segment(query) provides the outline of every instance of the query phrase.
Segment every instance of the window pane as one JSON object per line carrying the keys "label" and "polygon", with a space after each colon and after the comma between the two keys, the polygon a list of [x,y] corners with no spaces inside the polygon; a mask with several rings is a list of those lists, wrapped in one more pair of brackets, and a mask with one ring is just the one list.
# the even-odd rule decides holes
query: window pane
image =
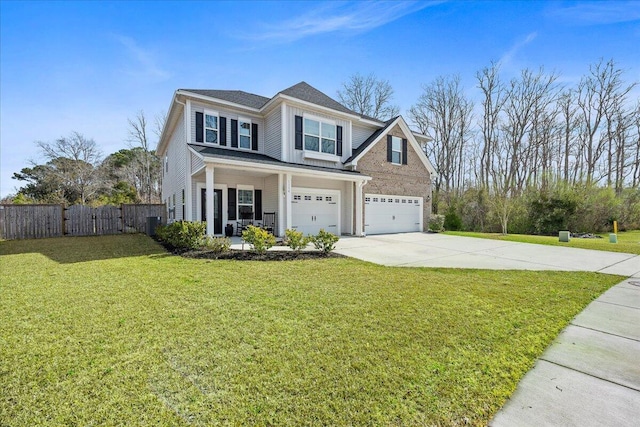
{"label": "window pane", "polygon": [[319,151],[319,138],[317,137],[305,135],[305,150],[318,151]]}
{"label": "window pane", "polygon": [[394,136],[392,138],[392,148],[394,151],[398,151],[401,152],[402,150],[402,139]]}
{"label": "window pane", "polygon": [[323,137],[327,138],[336,140],[336,128],[335,126],[330,124],[322,123],[322,137]]}
{"label": "window pane", "polygon": [[317,121],[312,120],[308,119],[304,119],[304,132],[305,134],[309,134],[317,136],[319,136],[320,123]]}
{"label": "window pane", "polygon": [[324,139],[323,137],[322,142],[322,152],[326,153],[335,154],[335,142],[334,140]]}
{"label": "window pane", "polygon": [[397,164],[401,164],[401,153],[394,151],[393,150],[392,157],[392,162]]}
{"label": "window pane", "polygon": [[241,135],[245,135],[250,136],[250,123],[244,122],[240,122],[239,127],[239,134]]}
{"label": "window pane", "polygon": [[241,135],[240,137],[240,141],[239,142],[240,148],[251,148],[251,140],[249,136],[245,136]]}
{"label": "window pane", "polygon": [[217,131],[209,129],[207,129],[206,132],[206,142],[209,143],[214,143],[214,144],[218,142],[217,139]]}
{"label": "window pane", "polygon": [[251,190],[238,190],[238,203],[240,204],[251,205],[253,202],[253,191]]}
{"label": "window pane", "polygon": [[218,117],[216,116],[206,115],[206,128],[208,128],[217,129],[218,127],[217,123]]}

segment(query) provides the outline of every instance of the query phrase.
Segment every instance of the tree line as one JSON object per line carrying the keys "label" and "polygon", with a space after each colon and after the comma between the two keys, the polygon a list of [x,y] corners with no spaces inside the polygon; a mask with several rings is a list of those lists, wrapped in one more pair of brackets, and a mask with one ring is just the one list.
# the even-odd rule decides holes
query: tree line
{"label": "tree line", "polygon": [[[410,124],[421,133],[433,139],[423,147],[439,174],[433,180],[433,211],[448,216],[447,227],[481,231],[553,233],[559,228],[574,227],[575,231],[605,231],[614,219],[631,228],[640,228],[640,99],[631,95],[638,82],[626,82],[624,71],[612,60],[601,60],[591,66],[575,85],[562,83],[560,74],[539,69],[524,69],[515,77],[505,80],[498,63],[492,63],[475,74],[477,96],[471,97],[462,85],[460,76],[440,76],[423,86],[423,91],[407,113]],[[391,105],[393,91],[388,81],[357,75],[345,83],[338,97],[355,98],[346,104],[365,114],[398,110]],[[368,108],[360,108],[363,93],[370,93]],[[375,100],[385,100],[388,105],[376,106]],[[391,117],[381,114],[376,117],[384,121]]]}
{"label": "tree line", "polygon": [[134,203],[159,203],[161,199],[161,163],[152,147],[152,134],[159,138],[165,121],[165,116],[157,116],[152,128],[142,110],[132,119],[128,119],[128,134],[127,141],[129,147],[103,157],[99,148],[95,141],[75,131],[52,142],[37,141],[36,145],[45,161],[42,165],[33,161],[31,166],[13,174],[13,178],[23,183],[16,194],[4,198],[3,203],[47,203],[104,205],[109,204]]}

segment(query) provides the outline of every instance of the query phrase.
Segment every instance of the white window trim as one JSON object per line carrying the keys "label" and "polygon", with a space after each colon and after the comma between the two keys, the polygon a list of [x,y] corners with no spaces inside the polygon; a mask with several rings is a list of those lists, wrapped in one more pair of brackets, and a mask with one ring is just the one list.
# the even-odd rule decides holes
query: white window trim
{"label": "white window trim", "polygon": [[[403,139],[399,137],[395,136],[392,135],[392,159],[391,163],[395,165],[399,165],[399,166],[403,165],[403,161],[402,154],[403,156],[402,149]],[[393,147],[393,139],[396,138],[400,140],[400,150],[394,150]],[[393,159],[393,154],[394,152],[398,153],[399,151],[400,157],[400,161],[398,162],[394,162]]]}
{"label": "white window trim", "polygon": [[[338,142],[337,139],[337,122],[333,120],[316,116],[314,115],[303,113],[303,149],[305,158],[312,158],[337,162],[340,157],[336,155]],[[304,120],[308,119],[319,122],[319,140],[318,151],[308,150],[306,148],[305,136],[308,134],[305,131]],[[333,139],[334,143],[334,153],[327,153],[322,151],[322,123],[331,125],[335,127],[336,137]],[[322,156],[313,155],[318,154]],[[314,134],[309,136],[315,136]]]}
{"label": "white window trim", "polygon": [[[210,110],[205,109],[203,113],[203,144],[209,144],[220,145],[220,117],[218,111]],[[206,137],[207,129],[215,130],[217,134],[216,143],[211,143],[207,142]],[[207,128],[206,121],[206,117],[207,115],[216,117],[217,127],[216,129],[211,128]]]}
{"label": "white window trim", "polygon": [[[250,151],[252,149],[253,137],[252,130],[252,126],[253,122],[250,118],[242,117],[238,117],[237,119],[238,121],[237,125],[238,127],[237,131],[238,139],[238,149]],[[241,122],[248,123],[249,125],[249,147],[245,148],[246,147],[241,147],[241,143],[240,124]]]}
{"label": "white window trim", "polygon": [[[254,215],[254,219],[256,214],[255,209],[255,190],[253,185],[245,185],[240,184],[236,185],[236,218],[240,218],[239,210],[241,205],[239,199],[239,191],[242,190],[251,190],[253,195],[252,196],[252,211]],[[250,206],[245,204],[244,204],[241,206]]]}

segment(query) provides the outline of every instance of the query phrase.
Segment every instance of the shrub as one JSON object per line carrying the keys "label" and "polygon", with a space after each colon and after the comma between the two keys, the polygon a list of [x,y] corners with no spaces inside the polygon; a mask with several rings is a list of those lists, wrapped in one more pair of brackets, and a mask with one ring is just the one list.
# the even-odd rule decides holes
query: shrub
{"label": "shrub", "polygon": [[255,252],[262,254],[266,252],[270,248],[275,245],[276,241],[275,236],[262,228],[251,225],[249,225],[242,233],[243,240],[250,244]]}
{"label": "shrub", "polygon": [[292,229],[287,229],[285,232],[285,237],[287,245],[294,251],[298,252],[306,247],[309,242],[309,238],[305,237],[303,233]]}
{"label": "shrub", "polygon": [[321,229],[317,235],[308,237],[309,241],[312,242],[315,248],[322,251],[324,254],[331,252],[335,247],[335,245],[339,239],[339,237],[331,233]]}
{"label": "shrub", "polygon": [[429,221],[429,230],[432,231],[436,232],[440,232],[444,230],[444,226],[445,216],[443,215],[436,214],[432,214]]}
{"label": "shrub", "polygon": [[228,252],[230,249],[231,244],[231,240],[227,237],[214,237],[208,236],[204,239],[203,246],[209,250],[217,254]]}
{"label": "shrub", "polygon": [[452,231],[456,231],[462,229],[462,221],[460,217],[456,212],[455,208],[452,204],[449,208],[444,218],[444,229]]}
{"label": "shrub", "polygon": [[187,250],[199,248],[203,243],[206,232],[206,224],[203,222],[177,221],[165,226],[159,226],[156,230],[156,235],[159,240],[168,244],[179,250]]}

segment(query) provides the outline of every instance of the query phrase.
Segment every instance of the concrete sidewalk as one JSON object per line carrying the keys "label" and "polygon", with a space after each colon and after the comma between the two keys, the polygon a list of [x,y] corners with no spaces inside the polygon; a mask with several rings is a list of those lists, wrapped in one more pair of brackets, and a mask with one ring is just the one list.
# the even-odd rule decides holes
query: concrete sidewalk
{"label": "concrete sidewalk", "polygon": [[612,426],[640,426],[640,280],[631,278],[610,289],[592,303],[571,322],[519,383],[516,391],[488,425],[495,427],[509,426]]}
{"label": "concrete sidewalk", "polygon": [[350,237],[342,237],[336,246],[336,252],[356,258],[375,263],[390,266],[419,267],[447,267],[456,268],[533,270],[586,271],[640,277],[640,255],[524,243],[438,234],[418,233],[404,233],[402,234],[366,236],[366,238]]}

